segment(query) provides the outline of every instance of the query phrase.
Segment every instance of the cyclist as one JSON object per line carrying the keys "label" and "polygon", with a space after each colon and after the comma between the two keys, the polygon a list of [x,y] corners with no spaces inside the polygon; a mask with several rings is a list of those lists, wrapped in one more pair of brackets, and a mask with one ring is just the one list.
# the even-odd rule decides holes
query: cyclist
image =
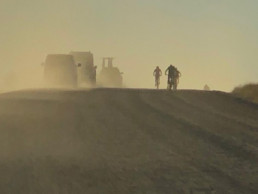
{"label": "cyclist", "polygon": [[158,90],[159,88],[160,80],[160,76],[162,76],[162,72],[160,68],[158,67],[160,66],[157,66],[154,71],[153,74],[155,77],[155,85]]}
{"label": "cyclist", "polygon": [[176,66],[175,68],[172,64],[166,69],[165,74],[166,75],[168,75],[168,88],[170,91],[173,85],[173,89],[175,90],[177,89],[178,81],[179,83],[179,78],[181,75],[181,73],[177,70]]}

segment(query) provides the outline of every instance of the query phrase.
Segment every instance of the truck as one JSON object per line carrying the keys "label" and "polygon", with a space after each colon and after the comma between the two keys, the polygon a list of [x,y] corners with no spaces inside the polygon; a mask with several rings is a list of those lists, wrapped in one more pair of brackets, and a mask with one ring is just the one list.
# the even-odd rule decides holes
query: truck
{"label": "truck", "polygon": [[45,63],[43,63],[44,67],[44,79],[46,86],[51,87],[77,87],[78,82],[77,81],[77,66],[72,55],[64,54],[51,54],[46,57]]}
{"label": "truck", "polygon": [[[103,58],[102,68],[99,74],[98,81],[96,78],[96,72],[97,66],[94,66],[94,60],[92,52],[75,52],[73,51],[68,54],[51,54],[47,55],[44,65],[44,79],[47,87],[94,87],[98,86],[107,87],[122,87],[123,81],[122,72],[120,72],[118,68],[113,66],[113,58],[109,57]],[[106,67],[106,61],[108,62]]]}

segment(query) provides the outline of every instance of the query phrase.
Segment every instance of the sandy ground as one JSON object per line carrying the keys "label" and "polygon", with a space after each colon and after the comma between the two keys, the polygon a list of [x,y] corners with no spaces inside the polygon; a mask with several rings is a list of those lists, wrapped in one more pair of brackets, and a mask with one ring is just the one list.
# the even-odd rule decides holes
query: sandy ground
{"label": "sandy ground", "polygon": [[80,194],[115,194],[124,193],[169,194],[173,193],[188,194],[191,188],[213,188],[216,194],[258,194],[258,106],[222,92],[184,91],[173,92],[149,90],[111,89],[98,89],[88,91],[76,90],[67,91],[63,90],[35,90],[6,93],[0,95],[0,193],[49,194],[64,194],[69,193]]}

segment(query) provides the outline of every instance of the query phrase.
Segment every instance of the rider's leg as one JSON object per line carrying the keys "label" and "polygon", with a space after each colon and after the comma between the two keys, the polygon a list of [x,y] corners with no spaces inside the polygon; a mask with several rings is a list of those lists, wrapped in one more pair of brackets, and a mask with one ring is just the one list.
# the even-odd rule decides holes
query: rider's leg
{"label": "rider's leg", "polygon": [[167,86],[168,90],[171,90],[172,84],[172,77],[170,76],[168,76],[168,88]]}
{"label": "rider's leg", "polygon": [[159,80],[158,76],[155,76],[155,86],[158,86],[158,78]]}
{"label": "rider's leg", "polygon": [[157,75],[155,79],[156,79],[155,87],[156,86],[158,89],[159,87],[160,81],[160,77],[158,76]]}
{"label": "rider's leg", "polygon": [[178,85],[179,81],[178,77],[177,79],[176,77],[175,84],[175,90],[177,90]]}
{"label": "rider's leg", "polygon": [[172,82],[171,89],[175,90],[175,83],[173,78],[172,77]]}

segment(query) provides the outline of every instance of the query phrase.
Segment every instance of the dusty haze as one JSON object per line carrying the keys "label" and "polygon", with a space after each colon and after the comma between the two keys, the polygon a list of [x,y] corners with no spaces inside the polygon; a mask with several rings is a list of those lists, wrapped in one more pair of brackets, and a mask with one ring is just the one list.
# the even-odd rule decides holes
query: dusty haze
{"label": "dusty haze", "polygon": [[[238,88],[234,92],[237,96],[221,91],[232,91],[235,86],[251,82],[257,82],[258,72],[258,21],[258,0],[101,0],[0,0],[0,178],[0,194],[9,194],[69,194],[115,194],[147,193],[152,194],[189,194],[192,188],[213,188],[217,193],[238,194],[257,194],[258,150],[258,105],[241,98],[249,99],[257,96],[254,90],[248,87]],[[102,57],[114,57],[114,65],[123,73],[125,88],[64,88],[43,88],[43,64],[48,54],[67,54],[72,51],[92,51],[98,74],[101,69]],[[154,87],[153,69],[158,65],[164,71],[171,62],[183,73],[179,85],[179,91],[149,89]],[[76,64],[72,64],[72,56],[69,63],[49,62],[50,66],[45,76],[50,84],[65,85],[76,85]],[[93,69],[84,72],[91,73],[91,81],[95,81],[95,71],[93,64],[84,63],[81,67],[88,65]],[[214,91],[192,90],[202,89],[206,83]],[[164,74],[161,79],[161,88],[165,88],[166,80]],[[113,78],[121,72],[111,74]]]}
{"label": "dusty haze", "polygon": [[[234,86],[244,83],[257,82],[258,69],[257,62],[258,25],[257,20],[258,14],[256,10],[258,2],[254,0],[230,0],[226,1],[184,0],[177,1],[167,0],[161,1],[155,0],[151,1],[143,0],[139,1],[133,0],[120,1],[116,0],[80,0],[70,1],[44,0],[36,1],[30,0],[20,1],[0,0],[0,20],[1,24],[0,47],[0,65],[1,69],[0,78],[0,88],[27,88],[41,85],[43,68],[39,65],[45,60],[46,55],[50,53],[68,53],[72,51],[91,51],[95,57],[95,65],[101,66],[101,57],[106,56],[115,57],[115,63],[124,74],[125,83],[129,87],[154,87],[152,73],[156,65],[160,66],[163,71],[171,63],[175,64],[183,74],[179,87],[201,89],[206,83],[213,89],[231,91]],[[161,81],[161,87],[165,87],[165,77]]]}

